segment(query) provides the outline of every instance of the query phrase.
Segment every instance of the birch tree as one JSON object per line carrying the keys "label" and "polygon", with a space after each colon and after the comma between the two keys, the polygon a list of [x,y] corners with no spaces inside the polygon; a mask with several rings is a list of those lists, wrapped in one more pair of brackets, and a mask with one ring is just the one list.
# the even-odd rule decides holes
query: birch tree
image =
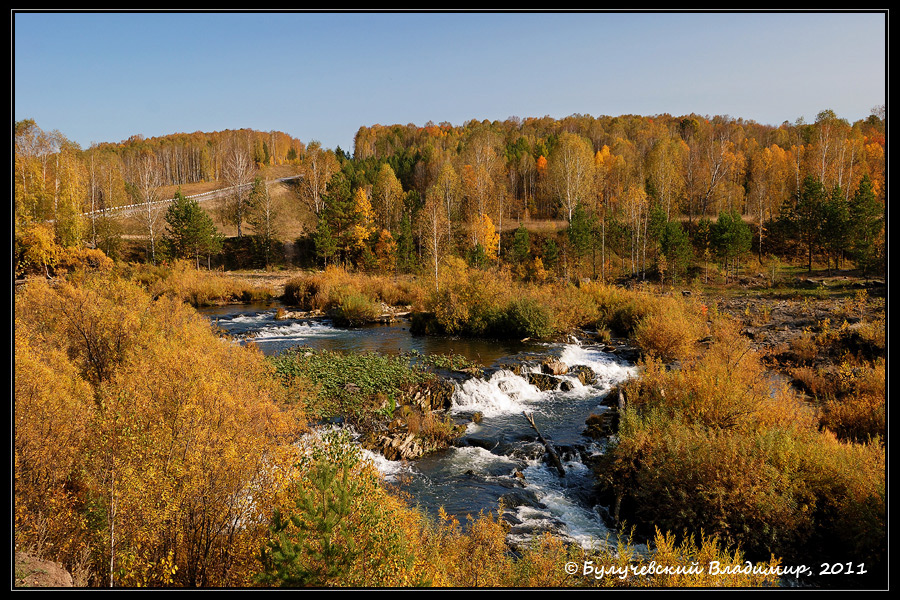
{"label": "birch tree", "polygon": [[443,195],[443,190],[436,184],[430,188],[426,194],[425,205],[420,214],[421,227],[423,232],[423,243],[434,269],[435,285],[439,287],[439,264],[449,239],[449,221]]}
{"label": "birch tree", "polygon": [[134,178],[137,191],[140,196],[141,206],[138,217],[148,235],[149,249],[149,259],[152,264],[156,264],[156,241],[159,234],[158,220],[163,212],[159,204],[159,193],[161,186],[161,177],[157,162],[154,156],[146,153],[137,164]]}
{"label": "birch tree", "polygon": [[242,226],[247,209],[247,200],[249,193],[249,184],[253,179],[254,166],[248,151],[240,145],[233,144],[227,156],[223,168],[223,178],[227,186],[232,188],[227,205],[227,216],[229,221],[236,226],[238,238],[242,237]]}
{"label": "birch tree", "polygon": [[550,181],[553,190],[560,203],[561,208],[567,221],[571,222],[574,212],[579,204],[587,201],[593,181],[593,152],[589,142],[584,138],[576,134],[564,133],[551,154],[548,164]]}
{"label": "birch tree", "polygon": [[247,220],[254,232],[258,249],[263,258],[264,265],[268,270],[272,260],[278,236],[278,229],[279,211],[274,197],[270,192],[270,185],[268,181],[256,176],[249,196]]}
{"label": "birch tree", "polygon": [[331,177],[338,171],[340,167],[334,153],[322,148],[321,143],[317,141],[311,141],[301,162],[301,199],[314,214],[319,215],[324,207],[324,195]]}
{"label": "birch tree", "polygon": [[392,167],[384,162],[379,169],[372,190],[372,198],[379,227],[393,231],[399,223],[403,205],[403,188]]}

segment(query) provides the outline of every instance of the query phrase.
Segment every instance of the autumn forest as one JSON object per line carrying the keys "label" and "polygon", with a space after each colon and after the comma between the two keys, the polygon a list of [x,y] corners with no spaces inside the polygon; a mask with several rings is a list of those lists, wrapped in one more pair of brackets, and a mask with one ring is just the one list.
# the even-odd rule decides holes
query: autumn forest
{"label": "autumn forest", "polygon": [[[887,199],[885,107],[854,123],[825,108],[813,121],[765,125],[729,116],[624,115],[361,126],[347,150],[273,131],[233,130],[132,138],[85,148],[29,119],[14,123],[13,199],[14,331],[14,542],[16,551],[61,564],[79,587],[403,587],[734,586],[882,587],[886,581],[886,353]],[[385,480],[346,431],[374,440],[399,425],[425,454],[451,447],[461,435],[440,395],[453,387],[439,373],[482,378],[490,365],[458,364],[459,356],[432,356],[414,364],[399,357],[288,352],[272,358],[249,345],[226,342],[197,307],[250,301],[279,302],[279,317],[325,318],[351,329],[402,313],[415,335],[629,345],[640,375],[620,385],[613,419],[587,419],[586,435],[596,434],[606,449],[595,461],[592,497],[623,537],[616,545],[588,549],[547,533],[513,549],[501,509],[460,521],[444,513],[428,516]],[[567,567],[591,563],[642,576],[597,578]],[[714,562],[756,567],[728,574],[691,572],[687,567]],[[785,576],[778,567],[812,566],[810,579]],[[326,433],[316,426],[326,420],[351,426]],[[835,577],[821,576],[821,564],[842,565]],[[674,567],[648,574],[648,564]]]}

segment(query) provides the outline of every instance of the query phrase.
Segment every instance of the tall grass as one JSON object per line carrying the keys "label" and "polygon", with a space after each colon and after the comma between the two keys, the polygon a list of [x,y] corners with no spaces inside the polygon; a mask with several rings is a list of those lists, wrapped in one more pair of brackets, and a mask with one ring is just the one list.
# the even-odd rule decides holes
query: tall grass
{"label": "tall grass", "polygon": [[341,267],[331,266],[324,271],[305,273],[292,278],[285,285],[283,300],[304,310],[316,310],[325,311],[332,307],[338,300],[336,296],[350,289],[376,303],[383,303],[391,307],[409,306],[415,309],[421,309],[425,291],[413,277],[385,276],[362,273],[351,273]]}
{"label": "tall grass", "polygon": [[145,264],[131,265],[125,275],[133,281],[140,283],[154,296],[168,295],[197,307],[236,302],[266,301],[273,299],[278,295],[272,287],[243,282],[219,272],[197,269],[188,261],[178,261],[174,263],[155,266]]}
{"label": "tall grass", "polygon": [[361,273],[351,273],[340,267],[330,267],[324,271],[306,273],[292,278],[285,285],[283,300],[303,310],[329,313],[339,325],[352,326],[372,321],[382,313],[382,306],[421,308],[425,292],[413,278],[380,276]]}
{"label": "tall grass", "polygon": [[772,385],[759,361],[735,327],[722,322],[713,329],[713,341],[707,353],[669,370],[656,358],[642,362],[642,376],[626,384],[627,408],[622,416],[617,442],[602,459],[598,471],[602,490],[618,509],[620,518],[640,527],[644,535],[651,535],[653,526],[666,530],[720,535],[726,543],[740,545],[753,560],[775,555],[787,561],[865,561],[872,582],[884,575],[885,495],[885,450],[878,439],[861,443],[845,443],[828,431],[820,431],[817,410],[801,402],[787,387]]}

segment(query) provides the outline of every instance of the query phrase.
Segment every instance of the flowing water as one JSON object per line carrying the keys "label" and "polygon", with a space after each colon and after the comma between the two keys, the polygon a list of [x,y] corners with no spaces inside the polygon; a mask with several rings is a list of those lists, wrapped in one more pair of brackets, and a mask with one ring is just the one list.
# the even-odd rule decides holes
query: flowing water
{"label": "flowing water", "polygon": [[[487,377],[458,380],[450,413],[460,422],[469,423],[459,445],[410,462],[389,461],[377,454],[366,453],[388,479],[410,494],[414,502],[433,515],[440,507],[465,523],[466,515],[476,516],[481,511],[496,511],[501,498],[506,508],[504,518],[511,523],[510,542],[524,542],[536,533],[552,531],[588,547],[613,536],[602,518],[603,507],[592,506],[592,473],[587,464],[591,456],[603,451],[602,445],[584,436],[585,420],[590,415],[607,409],[599,403],[613,386],[636,373],[634,366],[596,347],[567,344],[540,344],[412,335],[406,322],[349,329],[335,327],[325,320],[275,320],[276,305],[223,307],[203,311],[220,329],[244,343],[251,341],[269,356],[296,345],[329,350],[391,353],[460,354],[487,367]],[[568,366],[587,365],[597,376],[597,383],[583,386],[575,376],[562,376],[568,390],[541,391],[526,380],[527,371],[540,372],[539,358],[556,357]],[[545,450],[524,414],[531,413],[542,435],[552,442],[564,466],[564,477],[544,461]],[[522,376],[505,367],[512,363],[522,365]],[[473,422],[474,413],[481,413],[481,422]]]}

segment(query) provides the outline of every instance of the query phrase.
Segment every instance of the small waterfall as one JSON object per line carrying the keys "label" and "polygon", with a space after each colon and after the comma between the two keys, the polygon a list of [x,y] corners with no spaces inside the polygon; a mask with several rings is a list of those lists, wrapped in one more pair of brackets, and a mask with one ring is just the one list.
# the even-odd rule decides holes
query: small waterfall
{"label": "small waterfall", "polygon": [[[451,410],[458,418],[480,412],[483,418],[479,424],[470,424],[464,442],[479,446],[448,451],[441,464],[422,462],[411,467],[421,471],[433,497],[439,498],[443,493],[482,498],[486,489],[492,489],[493,497],[504,500],[505,518],[511,523],[510,542],[523,543],[544,531],[552,531],[586,547],[602,544],[611,534],[601,515],[589,502],[594,475],[581,458],[597,452],[597,446],[583,435],[586,416],[601,409],[600,402],[612,387],[635,374],[637,369],[599,348],[568,344],[554,349],[555,358],[569,367],[588,367],[596,379],[584,382],[573,371],[556,377],[560,384],[554,389],[540,389],[529,382],[529,375],[542,372],[540,363],[525,364],[519,374],[507,369],[496,370],[488,378],[473,378],[457,383]],[[522,412],[535,413],[542,432],[559,449],[564,448],[564,478],[543,461],[544,450],[536,439]],[[436,492],[440,481],[453,482]],[[460,479],[460,470],[469,473],[469,480]]]}
{"label": "small waterfall", "polygon": [[636,367],[625,362],[611,354],[595,347],[585,347],[578,345],[565,345],[560,354],[560,361],[567,365],[586,365],[598,376],[598,382],[592,387],[609,388],[636,375],[637,371]]}
{"label": "small waterfall", "polygon": [[324,323],[315,321],[303,322],[295,322],[281,323],[276,321],[275,324],[262,326],[255,330],[253,340],[257,342],[266,341],[290,339],[302,340],[307,344],[309,338],[317,337],[332,336],[336,335],[338,331],[329,325]]}
{"label": "small waterfall", "polygon": [[458,385],[453,397],[452,413],[469,413],[480,412],[487,418],[511,414],[521,414],[523,410],[534,409],[533,405],[542,399],[543,393],[525,379],[509,370],[502,369],[491,375],[489,379],[471,378]]}

